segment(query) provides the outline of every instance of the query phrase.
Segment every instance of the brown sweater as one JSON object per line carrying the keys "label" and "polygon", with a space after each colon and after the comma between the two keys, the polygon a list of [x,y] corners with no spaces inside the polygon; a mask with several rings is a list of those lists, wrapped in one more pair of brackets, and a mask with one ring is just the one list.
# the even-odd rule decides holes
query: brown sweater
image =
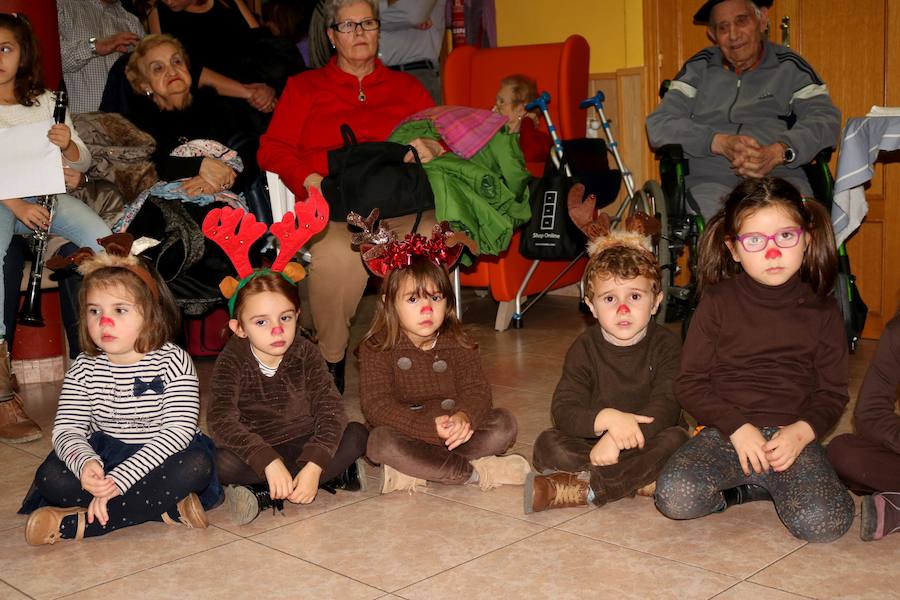
{"label": "brown sweater", "polygon": [[551,409],[554,424],[562,433],[585,438],[595,437],[594,420],[600,410],[607,408],[654,417],[654,422],[640,425],[645,438],[650,438],[662,430],[679,423],[680,407],[675,400],[672,388],[672,382],[678,370],[681,348],[680,341],[676,335],[651,321],[646,336],[636,344],[629,346],[616,346],[606,341],[599,326],[592,327],[577,338],[567,353],[561,378],[554,393]]}
{"label": "brown sweater", "polygon": [[[360,405],[367,422],[373,427],[386,426],[417,439],[436,445],[443,444],[436,431],[435,418],[440,415],[450,415],[462,410],[470,418],[472,429],[478,429],[492,407],[491,388],[483,373],[478,350],[463,348],[451,334],[440,335],[434,349],[425,351],[419,349],[404,335],[394,350],[382,352],[371,348],[364,344],[360,347]],[[447,369],[438,373],[433,366],[437,360],[446,361]],[[442,408],[441,403],[448,398],[454,401],[452,408]]]}
{"label": "brown sweater", "polygon": [[297,462],[313,462],[324,468],[333,457],[348,422],[341,398],[319,350],[312,342],[298,335],[288,350],[273,377],[264,376],[246,338],[233,336],[216,360],[212,381],[212,398],[207,410],[207,418],[210,434],[217,447],[231,450],[259,475],[264,476],[265,467],[280,456],[272,447],[300,437],[310,436]]}
{"label": "brown sweater", "polygon": [[807,421],[819,439],[837,422],[848,401],[848,352],[842,318],[832,296],[822,300],[796,275],[783,285],[774,287],[759,284],[744,273],[707,288],[692,320],[684,348],[680,372],[675,383],[675,394],[682,406],[702,424],[714,427],[729,436],[742,425],[750,423],[757,427],[789,425],[799,420]]}
{"label": "brown sweater", "polygon": [[883,332],[874,357],[868,369],[859,392],[855,413],[856,427],[861,436],[878,443],[900,455],[900,416],[896,412],[898,400],[898,386],[900,386],[900,313],[888,322]]}

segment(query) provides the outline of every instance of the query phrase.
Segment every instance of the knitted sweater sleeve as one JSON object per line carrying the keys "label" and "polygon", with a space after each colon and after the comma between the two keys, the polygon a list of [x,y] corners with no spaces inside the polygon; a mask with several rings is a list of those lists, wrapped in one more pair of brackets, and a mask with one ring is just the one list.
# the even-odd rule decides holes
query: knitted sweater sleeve
{"label": "knitted sweater sleeve", "polygon": [[836,303],[832,300],[828,305],[820,327],[815,351],[814,366],[816,377],[816,386],[802,408],[801,419],[810,425],[820,440],[838,421],[849,400],[847,385],[849,377],[849,356],[842,318]]}
{"label": "knitted sweater sleeve", "polygon": [[159,466],[170,456],[187,448],[196,433],[200,407],[199,396],[199,381],[192,360],[184,350],[171,345],[172,351],[167,354],[166,359],[169,363],[165,371],[165,388],[162,400],[163,405],[160,428],[152,440],[146,443],[133,455],[118,465],[108,473],[123,494],[152,470]]}
{"label": "knitted sweater sleeve", "polygon": [[733,404],[716,394],[712,384],[710,371],[715,365],[716,349],[723,317],[721,308],[714,294],[715,289],[710,289],[704,296],[699,304],[691,323],[684,345],[679,373],[675,381],[675,396],[683,408],[702,424],[719,429],[724,435],[729,436],[750,420]]}
{"label": "knitted sweater sleeve", "polygon": [[456,351],[456,360],[453,366],[458,394],[456,410],[461,410],[468,416],[473,430],[477,430],[491,410],[492,406],[492,393],[490,385],[484,374],[478,350],[460,347]]}
{"label": "knitted sweater sleeve", "polygon": [[[316,171],[314,167],[317,151],[305,148],[301,136],[304,121],[315,117],[311,111],[311,101],[312,93],[304,93],[302,76],[296,76],[289,79],[280,98],[266,133],[261,138],[257,157],[261,168],[278,174],[282,181],[296,196],[299,201],[307,196],[303,184],[307,176]],[[323,177],[328,173],[320,173]]]}
{"label": "knitted sweater sleeve", "polygon": [[596,437],[594,424],[598,411],[591,401],[594,390],[594,369],[591,368],[589,343],[587,335],[581,335],[568,350],[563,367],[563,372],[554,393],[551,405],[551,417],[556,428],[569,435],[585,438]]}
{"label": "knitted sweater sleeve", "polygon": [[900,455],[900,415],[896,413],[897,401],[897,391],[900,384],[900,315],[892,319],[884,329],[875,354],[863,381],[855,410],[856,427],[859,433],[866,438],[876,442]]}
{"label": "knitted sweater sleeve", "polygon": [[51,438],[54,450],[58,456],[75,476],[80,478],[81,472],[86,462],[94,459],[103,467],[103,462],[87,441],[91,423],[91,404],[89,398],[91,357],[81,354],[66,373],[63,383]]}
{"label": "knitted sweater sleeve", "polygon": [[239,356],[238,347],[239,340],[232,338],[217,358],[212,377],[212,396],[207,411],[207,421],[210,434],[217,447],[233,452],[260,476],[264,476],[266,466],[276,459],[282,458],[261,436],[253,432],[241,418],[239,403],[242,393],[248,393],[242,374],[243,359]]}
{"label": "knitted sweater sleeve", "polygon": [[412,410],[398,393],[394,375],[394,358],[392,352],[373,349],[364,344],[360,348],[360,407],[367,421],[372,427],[386,426],[417,439],[437,445],[441,443],[441,438],[437,435],[436,416],[447,413],[441,411],[436,411],[434,407],[423,407],[419,410]]}
{"label": "knitted sweater sleeve", "polygon": [[305,389],[309,397],[310,408],[315,420],[315,431],[305,445],[298,461],[313,462],[323,468],[330,462],[339,445],[347,424],[347,418],[341,397],[328,370],[324,359],[316,346],[304,339],[295,341],[295,344],[302,341],[301,356],[303,375],[305,379]]}

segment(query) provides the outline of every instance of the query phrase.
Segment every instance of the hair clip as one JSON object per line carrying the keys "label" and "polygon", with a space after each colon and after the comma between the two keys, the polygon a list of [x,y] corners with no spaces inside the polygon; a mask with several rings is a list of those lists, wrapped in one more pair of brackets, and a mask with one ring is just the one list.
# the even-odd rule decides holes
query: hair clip
{"label": "hair clip", "polygon": [[209,212],[203,221],[202,230],[206,237],[219,245],[230,259],[236,270],[239,279],[229,276],[223,279],[218,287],[228,302],[229,312],[232,317],[237,294],[250,280],[261,274],[274,272],[280,274],[291,283],[296,284],[305,277],[305,270],[299,263],[290,262],[300,248],[328,225],[329,213],[328,204],[318,189],[311,187],[308,200],[295,202],[294,211],[284,214],[281,221],[267,228],[280,242],[277,256],[271,267],[254,270],[250,263],[249,252],[252,245],[266,233],[266,225],[257,221],[253,214],[229,207],[216,208]]}
{"label": "hair clip", "polygon": [[158,244],[158,241],[147,238],[140,238],[136,241],[131,233],[123,232],[101,238],[96,241],[104,248],[105,252],[96,254],[91,248],[80,248],[67,258],[57,255],[47,261],[46,266],[56,273],[60,273],[76,269],[83,277],[103,267],[116,267],[128,270],[140,278],[150,291],[154,299],[159,299],[159,290],[155,280],[147,269],[142,265],[137,256],[141,252]]}
{"label": "hair clip", "polygon": [[607,213],[596,214],[596,197],[592,194],[582,201],[585,189],[584,184],[576,184],[570,189],[567,200],[568,213],[573,222],[588,238],[588,255],[593,256],[606,249],[615,246],[628,246],[637,248],[652,254],[654,237],[659,237],[661,230],[661,225],[658,219],[640,211],[633,213],[616,227]]}
{"label": "hair clip", "polygon": [[378,221],[378,209],[373,209],[368,218],[364,219],[359,214],[352,212],[347,216],[347,222],[362,229],[361,233],[354,234],[352,241],[353,245],[358,246],[364,265],[370,273],[383,278],[391,271],[408,267],[412,262],[414,257],[422,257],[450,271],[456,266],[461,259],[465,248],[469,248],[473,253],[477,253],[477,243],[463,232],[454,232],[446,221],[434,225],[430,239],[420,234],[407,234],[403,240],[398,240],[393,232],[379,225],[376,229],[374,224]]}

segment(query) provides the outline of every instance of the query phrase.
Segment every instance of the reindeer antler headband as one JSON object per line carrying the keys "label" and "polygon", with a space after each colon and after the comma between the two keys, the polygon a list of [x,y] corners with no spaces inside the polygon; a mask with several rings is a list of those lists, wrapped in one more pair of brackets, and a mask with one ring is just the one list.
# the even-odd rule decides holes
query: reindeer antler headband
{"label": "reindeer antler headband", "polygon": [[375,227],[379,212],[376,207],[366,219],[352,211],[347,218],[348,223],[362,229],[361,233],[354,234],[351,241],[354,246],[358,246],[364,265],[374,275],[383,278],[392,270],[405,268],[411,264],[414,257],[422,257],[450,271],[460,261],[465,247],[477,253],[477,244],[464,233],[454,232],[446,221],[434,225],[430,239],[420,234],[407,234],[403,240],[398,240],[393,232],[381,226]]}
{"label": "reindeer antler headband", "polygon": [[305,277],[305,269],[298,263],[290,262],[298,250],[315,235],[326,227],[329,217],[329,208],[321,192],[312,187],[308,200],[295,202],[294,211],[285,213],[281,221],[272,225],[268,229],[280,242],[279,252],[271,267],[254,270],[250,264],[249,253],[251,245],[266,233],[266,225],[258,222],[252,214],[228,207],[218,208],[208,213],[202,225],[203,234],[222,248],[235,266],[239,280],[228,276],[219,285],[220,290],[228,300],[229,314],[233,318],[237,294],[253,277],[272,272],[278,273],[294,285]]}
{"label": "reindeer antler headband", "polygon": [[54,271],[63,271],[74,266],[84,276],[105,267],[121,268],[130,271],[135,275],[147,286],[154,300],[159,300],[159,290],[155,280],[133,252],[135,241],[131,233],[122,232],[96,240],[104,249],[105,253],[96,253],[90,248],[81,248],[68,257],[54,256],[47,262],[47,266]]}
{"label": "reindeer antler headband", "polygon": [[652,237],[660,235],[661,225],[657,219],[642,212],[637,212],[630,216],[617,228],[613,227],[610,217],[607,213],[596,214],[595,206],[596,198],[592,193],[582,203],[585,187],[581,184],[576,184],[570,190],[567,201],[568,212],[573,222],[588,238],[588,255],[594,256],[607,249],[616,246],[628,246],[644,251],[656,260],[652,250]]}

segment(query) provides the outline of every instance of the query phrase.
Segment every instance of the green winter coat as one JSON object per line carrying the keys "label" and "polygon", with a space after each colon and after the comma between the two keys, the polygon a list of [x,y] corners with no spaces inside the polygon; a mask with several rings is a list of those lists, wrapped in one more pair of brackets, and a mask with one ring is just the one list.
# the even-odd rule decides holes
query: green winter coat
{"label": "green winter coat", "polygon": [[[434,193],[437,222],[447,220],[455,230],[463,230],[478,243],[480,254],[497,255],[508,248],[514,229],[531,219],[528,185],[529,176],[516,135],[508,133],[505,127],[468,161],[449,152],[423,165]],[[440,139],[430,120],[417,120],[401,125],[391,134],[389,141],[405,144],[417,137]]]}

